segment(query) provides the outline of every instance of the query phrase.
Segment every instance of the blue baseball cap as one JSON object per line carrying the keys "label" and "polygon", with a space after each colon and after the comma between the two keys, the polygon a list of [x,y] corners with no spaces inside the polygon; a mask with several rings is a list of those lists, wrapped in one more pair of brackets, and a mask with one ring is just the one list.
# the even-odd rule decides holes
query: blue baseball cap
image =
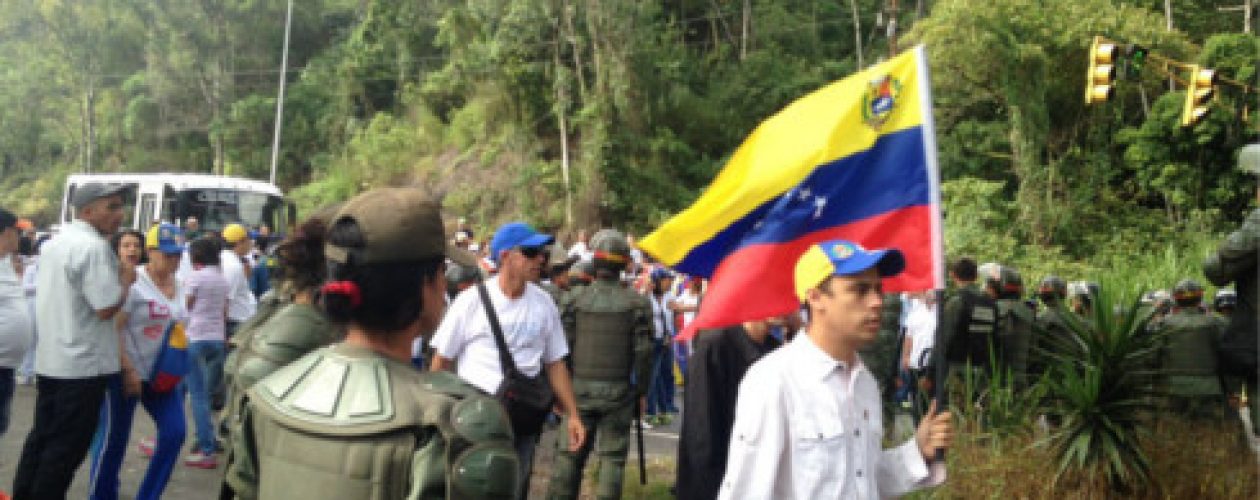
{"label": "blue baseball cap", "polygon": [[549,235],[539,233],[531,226],[523,222],[511,222],[500,227],[495,233],[491,241],[491,257],[497,265],[501,252],[518,247],[543,247],[554,242],[554,237]]}
{"label": "blue baseball cap", "polygon": [[896,248],[868,250],[857,244],[846,240],[830,240],[813,245],[798,259],[795,270],[795,291],[799,299],[803,302],[808,291],[817,286],[825,279],[831,276],[846,276],[861,273],[873,267],[877,269],[881,277],[889,277],[901,273],[905,267],[905,259],[903,254]]}
{"label": "blue baseball cap", "polygon": [[157,249],[163,253],[172,255],[183,253],[183,248],[177,240],[181,233],[179,228],[172,224],[163,223],[163,224],[152,226],[146,235],[145,244],[145,249]]}

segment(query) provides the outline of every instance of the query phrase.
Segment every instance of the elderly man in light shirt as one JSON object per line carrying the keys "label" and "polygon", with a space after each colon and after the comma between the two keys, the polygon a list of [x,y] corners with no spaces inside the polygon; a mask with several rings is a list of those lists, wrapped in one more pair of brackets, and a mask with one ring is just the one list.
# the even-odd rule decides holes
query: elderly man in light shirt
{"label": "elderly man in light shirt", "polygon": [[949,411],[937,413],[934,402],[911,440],[893,449],[882,450],[883,427],[880,396],[876,381],[857,354],[858,348],[874,340],[880,327],[882,300],[882,278],[896,275],[905,268],[904,256],[896,249],[868,251],[856,244],[839,239],[812,245],[798,261],[795,271],[796,296],[809,308],[810,321],[803,335],[753,364],[740,384],[726,470],[719,494],[719,499],[874,499],[900,495],[914,490],[941,484],[945,478],[944,463],[931,461],[953,439]]}

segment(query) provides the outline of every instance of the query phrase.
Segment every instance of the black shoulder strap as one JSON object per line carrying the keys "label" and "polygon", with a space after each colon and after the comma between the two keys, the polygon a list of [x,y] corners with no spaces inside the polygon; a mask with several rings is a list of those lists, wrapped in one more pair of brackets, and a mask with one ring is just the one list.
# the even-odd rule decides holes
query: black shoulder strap
{"label": "black shoulder strap", "polygon": [[476,285],[490,324],[498,348],[502,372],[505,377],[510,373],[517,371],[517,368],[504,339],[504,335],[489,295],[484,283],[479,281]]}

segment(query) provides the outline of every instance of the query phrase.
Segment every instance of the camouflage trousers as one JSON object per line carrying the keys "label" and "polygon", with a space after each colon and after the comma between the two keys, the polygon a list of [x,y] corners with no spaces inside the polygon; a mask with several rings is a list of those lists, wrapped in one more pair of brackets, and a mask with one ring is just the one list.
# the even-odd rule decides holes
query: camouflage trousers
{"label": "camouflage trousers", "polygon": [[580,415],[587,432],[585,444],[575,452],[569,452],[569,439],[565,430],[568,424],[567,417],[560,427],[561,431],[557,440],[557,451],[547,497],[553,499],[576,499],[580,490],[584,467],[593,449],[598,457],[596,474],[596,499],[617,499],[621,497],[624,472],[635,406],[634,392],[628,384],[574,380],[574,389]]}

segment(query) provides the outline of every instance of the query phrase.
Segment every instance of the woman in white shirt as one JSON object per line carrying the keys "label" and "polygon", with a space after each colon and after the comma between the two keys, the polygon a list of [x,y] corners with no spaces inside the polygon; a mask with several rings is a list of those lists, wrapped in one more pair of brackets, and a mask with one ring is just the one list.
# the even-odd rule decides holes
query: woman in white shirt
{"label": "woman in white shirt", "polygon": [[166,344],[167,332],[175,323],[184,321],[187,315],[183,292],[175,277],[182,250],[176,239],[180,230],[169,224],[152,227],[144,241],[149,263],[137,268],[136,279],[116,320],[119,333],[122,372],[110,378],[92,453],[90,499],[117,499],[119,474],[129,438],[136,406],[140,403],[153,419],[157,430],[156,450],[142,444],[141,450],[152,459],[135,499],[160,499],[180,452],[186,433],[182,386],[171,387],[167,384],[154,384],[154,365]]}

